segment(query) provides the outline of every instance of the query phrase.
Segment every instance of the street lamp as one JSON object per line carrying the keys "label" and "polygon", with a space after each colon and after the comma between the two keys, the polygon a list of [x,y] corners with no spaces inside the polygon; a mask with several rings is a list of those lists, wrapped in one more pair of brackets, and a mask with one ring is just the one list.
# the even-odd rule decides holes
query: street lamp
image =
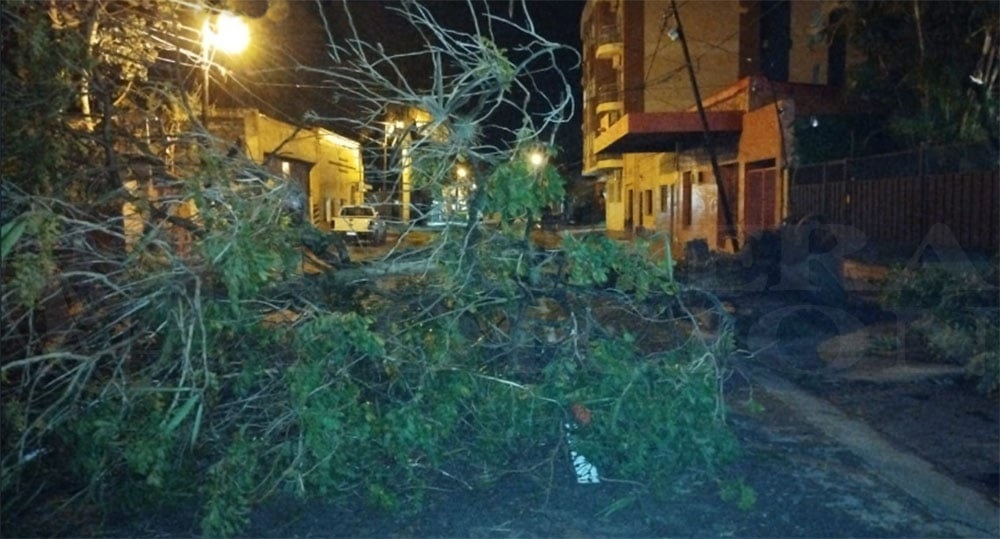
{"label": "street lamp", "polygon": [[202,109],[202,122],[207,130],[208,120],[210,75],[212,59],[215,50],[220,50],[228,54],[236,54],[241,52],[248,46],[250,38],[249,29],[240,17],[230,13],[224,12],[217,15],[214,25],[211,16],[205,19],[202,30],[202,54],[203,76]]}
{"label": "street lamp", "polygon": [[544,165],[546,156],[544,152],[538,149],[534,149],[529,153],[528,158],[529,164],[536,169]]}

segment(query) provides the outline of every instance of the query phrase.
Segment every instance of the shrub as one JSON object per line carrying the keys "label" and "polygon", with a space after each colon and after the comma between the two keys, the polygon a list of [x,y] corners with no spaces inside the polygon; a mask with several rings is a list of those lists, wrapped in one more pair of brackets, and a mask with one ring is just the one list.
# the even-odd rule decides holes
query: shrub
{"label": "shrub", "polygon": [[925,339],[931,351],[939,358],[964,365],[969,374],[977,379],[977,385],[981,391],[990,394],[996,393],[1000,384],[1000,356],[997,346],[1000,341],[1000,302],[997,295],[998,285],[996,261],[987,274],[964,274],[938,266],[925,266],[914,269],[897,269],[891,272],[882,294],[882,303],[915,318],[910,327]]}

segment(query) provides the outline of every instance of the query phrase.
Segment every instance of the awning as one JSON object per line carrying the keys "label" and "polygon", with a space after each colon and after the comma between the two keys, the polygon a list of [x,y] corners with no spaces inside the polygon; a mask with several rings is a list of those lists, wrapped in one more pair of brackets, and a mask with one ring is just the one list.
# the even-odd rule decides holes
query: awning
{"label": "awning", "polygon": [[[678,141],[683,145],[700,144],[703,140],[702,120],[697,112],[654,112],[652,113],[629,113],[610,126],[606,131],[595,138],[593,147],[594,153],[635,153],[672,151]],[[706,111],[710,132],[726,133],[741,132],[743,111]]]}

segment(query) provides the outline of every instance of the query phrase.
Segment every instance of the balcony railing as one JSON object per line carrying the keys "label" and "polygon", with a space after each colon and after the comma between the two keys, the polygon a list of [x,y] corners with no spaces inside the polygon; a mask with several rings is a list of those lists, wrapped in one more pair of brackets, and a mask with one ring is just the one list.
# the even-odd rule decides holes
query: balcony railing
{"label": "balcony railing", "polygon": [[596,58],[609,58],[620,57],[623,53],[623,44],[620,29],[618,25],[606,25],[599,28],[597,38],[597,47],[595,53]]}
{"label": "balcony railing", "polygon": [[618,84],[607,84],[598,86],[596,98],[596,113],[601,114],[615,111],[620,112],[624,109],[624,104],[621,90]]}
{"label": "balcony railing", "polygon": [[622,39],[619,25],[615,24],[606,24],[608,25],[603,25],[598,29],[597,38],[597,44],[600,45],[616,43],[621,43]]}
{"label": "balcony railing", "polygon": [[604,84],[598,85],[596,98],[598,103],[617,102],[622,100],[621,94],[622,94],[620,86],[616,83],[610,83],[608,84]]}

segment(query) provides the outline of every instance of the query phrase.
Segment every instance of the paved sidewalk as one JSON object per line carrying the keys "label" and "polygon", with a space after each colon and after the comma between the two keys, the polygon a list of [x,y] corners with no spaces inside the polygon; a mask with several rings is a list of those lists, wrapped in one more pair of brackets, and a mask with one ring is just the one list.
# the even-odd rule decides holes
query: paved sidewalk
{"label": "paved sidewalk", "polygon": [[[753,384],[788,408],[798,419],[815,428],[860,459],[859,473],[868,473],[898,488],[931,515],[931,519],[907,517],[907,511],[900,511],[898,517],[910,521],[915,531],[926,537],[1000,537],[1000,513],[995,505],[979,493],[960,485],[947,476],[939,472],[928,462],[895,446],[866,424],[848,417],[829,402],[813,396],[788,381],[762,369],[755,369],[751,376]],[[883,513],[879,518],[891,517],[890,513]]]}

